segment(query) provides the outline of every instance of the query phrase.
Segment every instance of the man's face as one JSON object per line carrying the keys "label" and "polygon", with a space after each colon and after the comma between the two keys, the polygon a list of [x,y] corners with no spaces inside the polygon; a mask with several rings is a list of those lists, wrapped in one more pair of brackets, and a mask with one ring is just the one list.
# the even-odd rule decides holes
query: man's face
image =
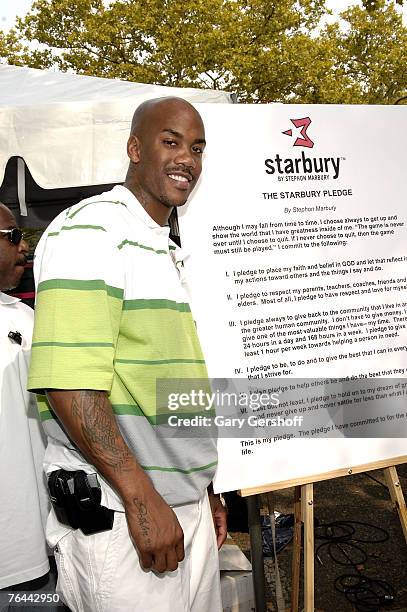
{"label": "man's face", "polygon": [[[8,290],[16,287],[19,283],[24,270],[24,266],[28,250],[28,246],[23,239],[18,245],[12,244],[9,240],[9,236],[0,232],[0,290]],[[0,229],[12,229],[17,227],[15,219],[9,209],[0,204]]]}
{"label": "man's face", "polygon": [[[184,205],[194,188],[202,170],[202,156],[205,144],[205,135],[203,123],[198,113],[182,102],[172,100],[157,105],[146,118],[137,138],[131,136],[129,143],[129,154],[135,165],[135,170],[139,191],[137,195],[147,211],[155,219],[155,212],[168,214],[168,208]],[[135,144],[133,150],[130,144],[133,137]]]}

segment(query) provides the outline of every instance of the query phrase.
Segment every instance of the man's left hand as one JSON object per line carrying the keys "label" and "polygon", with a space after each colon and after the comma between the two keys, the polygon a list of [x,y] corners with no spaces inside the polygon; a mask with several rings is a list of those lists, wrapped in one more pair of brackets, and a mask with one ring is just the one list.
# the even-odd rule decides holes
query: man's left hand
{"label": "man's left hand", "polygon": [[214,494],[212,491],[208,491],[209,498],[212,514],[217,541],[218,550],[221,548],[225,541],[227,536],[227,509],[222,502],[220,495]]}

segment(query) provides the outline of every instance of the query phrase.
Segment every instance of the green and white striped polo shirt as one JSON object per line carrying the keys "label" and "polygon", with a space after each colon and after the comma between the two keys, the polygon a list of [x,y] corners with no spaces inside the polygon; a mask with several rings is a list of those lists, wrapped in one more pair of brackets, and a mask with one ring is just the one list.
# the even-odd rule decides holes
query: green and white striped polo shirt
{"label": "green and white striped polo shirt", "polygon": [[[209,438],[185,439],[158,436],[154,426],[157,420],[156,379],[207,378],[206,368],[177,263],[180,251],[169,243],[169,228],[160,226],[149,216],[129,190],[118,185],[111,191],[81,202],[62,213],[53,221],[41,239],[36,252],[34,268],[37,286],[35,321],[29,382],[29,389],[91,389],[107,391],[122,434],[138,461],[150,476],[156,489],[172,505],[198,500],[212,478],[216,464],[215,442]],[[64,433],[45,399],[42,395],[39,401],[41,419],[49,438],[45,461],[47,471],[57,468],[94,470]],[[103,482],[104,502],[114,508],[120,507],[120,501],[107,484]]]}

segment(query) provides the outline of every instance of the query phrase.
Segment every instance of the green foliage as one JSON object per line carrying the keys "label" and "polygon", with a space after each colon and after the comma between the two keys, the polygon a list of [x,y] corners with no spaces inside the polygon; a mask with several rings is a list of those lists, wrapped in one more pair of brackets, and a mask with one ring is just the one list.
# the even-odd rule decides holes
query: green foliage
{"label": "green foliage", "polygon": [[108,3],[103,0],[37,0],[26,18],[17,20],[16,28],[7,35],[0,36],[0,58],[13,64],[37,67],[54,67],[63,71],[142,82],[187,87],[220,88],[237,92],[240,101],[255,102],[366,103],[394,103],[407,95],[406,57],[407,53],[407,31],[391,0],[364,0],[362,8],[352,7],[344,13],[342,22],[323,26],[320,20],[328,13],[323,0],[185,0],[181,3],[170,0],[118,0]]}
{"label": "green foliage", "polygon": [[338,45],[338,52],[342,58],[343,70],[355,89],[355,103],[383,104],[397,102],[407,94],[407,28],[403,26],[401,17],[395,10],[393,5],[387,3],[383,0],[375,0],[376,9],[372,11],[354,7],[345,12],[343,16],[349,26],[349,30],[344,33],[339,33],[335,38]]}

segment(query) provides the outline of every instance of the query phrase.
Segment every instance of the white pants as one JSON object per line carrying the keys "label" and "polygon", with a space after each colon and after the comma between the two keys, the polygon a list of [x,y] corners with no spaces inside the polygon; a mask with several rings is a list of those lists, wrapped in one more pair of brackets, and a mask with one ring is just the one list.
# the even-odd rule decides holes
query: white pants
{"label": "white pants", "polygon": [[180,563],[176,571],[159,574],[141,568],[137,553],[130,539],[125,514],[116,511],[112,530],[86,536],[79,530],[71,531],[59,541],[55,553],[58,569],[58,579],[57,590],[72,612],[218,612],[222,610],[220,593],[219,566],[215,535],[208,498],[206,494],[202,501],[173,508],[184,532],[185,559]]}

